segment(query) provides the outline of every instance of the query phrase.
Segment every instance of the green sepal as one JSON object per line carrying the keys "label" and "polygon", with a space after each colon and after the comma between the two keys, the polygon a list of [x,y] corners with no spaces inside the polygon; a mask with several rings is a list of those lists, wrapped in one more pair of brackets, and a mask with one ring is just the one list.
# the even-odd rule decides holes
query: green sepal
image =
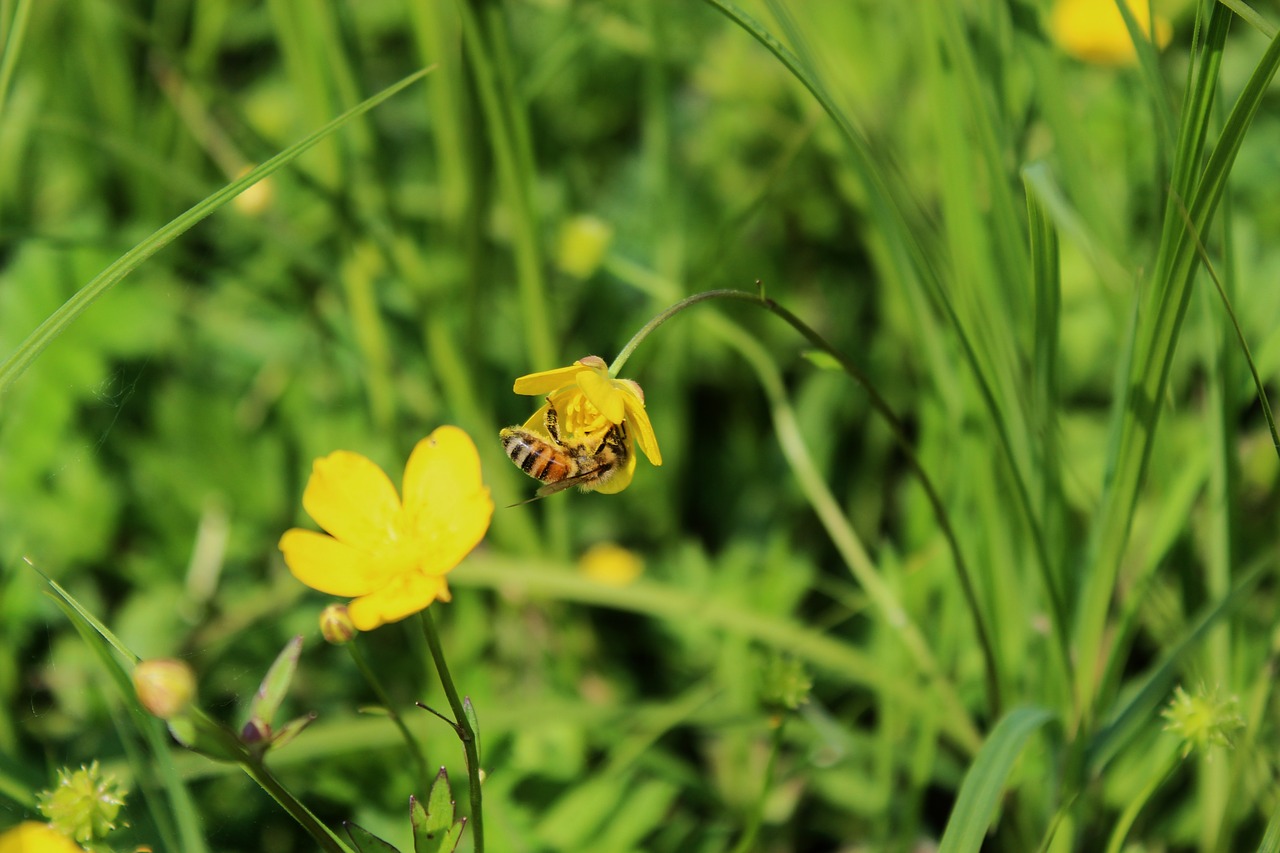
{"label": "green sepal", "polygon": [[481,747],[480,732],[477,715],[469,696],[465,696],[462,703],[464,714],[469,724],[475,742],[477,759],[481,756]]}
{"label": "green sepal", "polygon": [[294,739],[299,733],[316,719],[317,715],[313,711],[301,717],[295,718],[274,732],[270,739],[268,749],[278,749]]}
{"label": "green sepal", "polygon": [[451,853],[456,847],[465,826],[465,817],[455,823],[455,802],[446,770],[442,767],[433,783],[425,806],[415,798],[411,798],[411,820],[413,825],[414,853]]}
{"label": "green sepal", "polygon": [[273,718],[284,698],[297,667],[303,641],[300,635],[292,638],[277,657],[267,672],[250,705],[249,713],[250,719],[263,723],[270,729]]}

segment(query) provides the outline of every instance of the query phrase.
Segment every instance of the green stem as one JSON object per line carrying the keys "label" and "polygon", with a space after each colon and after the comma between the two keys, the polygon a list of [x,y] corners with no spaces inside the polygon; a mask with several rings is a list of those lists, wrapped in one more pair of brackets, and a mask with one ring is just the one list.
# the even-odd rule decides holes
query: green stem
{"label": "green stem", "polygon": [[868,377],[849,359],[797,316],[768,297],[731,289],[718,289],[695,294],[679,301],[654,317],[629,340],[609,368],[610,375],[615,377],[639,345],[653,331],[672,317],[695,304],[712,299],[731,299],[755,305],[783,319],[812,344],[835,359],[844,371],[865,390],[873,407],[889,425],[894,436],[924,489],[953,558],[966,602],[971,613],[983,654],[989,708],[993,718],[1000,716],[1001,700],[996,653],[977,596],[969,569],[940,496],[916,455],[907,437],[907,430],[887,402],[874,387]]}
{"label": "green stem", "polygon": [[326,853],[350,853],[349,848],[326,826],[284,787],[260,761],[248,759],[240,762],[242,770],[261,787],[299,823]]}
{"label": "green stem", "polygon": [[748,823],[741,838],[730,853],[747,853],[755,848],[755,843],[762,825],[766,801],[772,786],[774,773],[778,756],[781,750],[786,719],[784,716],[774,727],[771,748],[759,795],[749,816]]}
{"label": "green stem", "polygon": [[403,719],[395,710],[385,689],[377,675],[371,670],[359,649],[356,640],[345,644],[346,649],[392,721],[400,731],[418,767],[420,791],[424,794],[430,791],[432,780],[421,746],[408,728]]}
{"label": "green stem", "polygon": [[326,853],[350,853],[348,846],[299,800],[282,785],[265,765],[262,755],[249,748],[239,736],[224,724],[211,718],[197,707],[191,711],[196,741],[192,750],[216,761],[228,761],[238,766],[292,816]]}
{"label": "green stem", "polygon": [[484,845],[480,767],[476,735],[467,712],[451,677],[434,621],[428,608],[420,612],[424,635],[436,666],[445,693],[454,717],[454,728],[463,744],[469,777],[471,816],[475,853],[483,853]]}

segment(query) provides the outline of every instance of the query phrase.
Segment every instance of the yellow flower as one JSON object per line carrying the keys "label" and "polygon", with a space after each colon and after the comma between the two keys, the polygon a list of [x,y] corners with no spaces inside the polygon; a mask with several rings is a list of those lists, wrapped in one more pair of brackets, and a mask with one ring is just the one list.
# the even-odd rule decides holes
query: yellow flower
{"label": "yellow flower", "polygon": [[0,834],[0,853],[84,853],[83,849],[46,824],[33,821],[26,821]]}
{"label": "yellow flower", "polygon": [[642,574],[644,566],[642,559],[633,552],[616,544],[600,543],[589,548],[579,559],[579,568],[582,573],[592,580],[605,585],[622,587],[632,583]]}
{"label": "yellow flower", "polygon": [[635,381],[611,378],[604,360],[596,356],[588,356],[567,367],[522,376],[515,381],[513,391],[522,395],[547,397],[548,402],[534,413],[524,425],[525,429],[551,440],[546,427],[547,409],[555,408],[560,444],[569,447],[583,447],[590,453],[596,453],[612,428],[626,423],[625,444],[627,456],[625,467],[597,488],[600,493],[610,494],[620,492],[630,484],[636,465],[633,441],[653,464],[660,467],[662,459],[644,403],[643,391]]}
{"label": "yellow flower", "polygon": [[485,537],[494,507],[487,487],[483,486],[478,453],[470,437],[458,427],[443,426],[418,443],[408,460],[403,479],[403,502],[386,474],[369,459],[351,451],[337,451],[316,461],[302,500],[307,513],[331,535],[295,528],[284,533],[278,544],[293,575],[306,585],[326,594],[355,597],[348,612],[356,628],[364,632],[419,612],[437,599],[447,601],[451,598],[445,576]]}
{"label": "yellow flower", "polygon": [[[1132,64],[1136,61],[1136,51],[1123,17],[1114,0],[1056,0],[1051,13],[1050,27],[1054,40],[1069,54],[1085,62],[1114,66]],[[1125,0],[1141,31],[1149,35],[1152,31],[1148,0]],[[1170,41],[1172,29],[1168,20],[1161,16],[1156,16],[1154,29],[1157,47],[1163,48]]]}

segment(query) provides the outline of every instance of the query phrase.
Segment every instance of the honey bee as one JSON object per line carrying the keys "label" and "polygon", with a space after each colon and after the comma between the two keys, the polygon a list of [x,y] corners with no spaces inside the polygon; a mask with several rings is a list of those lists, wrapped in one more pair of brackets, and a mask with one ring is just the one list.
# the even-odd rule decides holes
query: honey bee
{"label": "honey bee", "polygon": [[530,476],[545,484],[537,490],[535,500],[576,486],[587,492],[596,489],[608,482],[619,470],[626,467],[629,457],[625,424],[617,424],[608,431],[598,449],[593,452],[585,445],[563,441],[559,432],[557,412],[548,399],[548,408],[545,421],[546,430],[550,440],[522,427],[514,426],[501,430],[500,437],[505,451],[514,464]]}

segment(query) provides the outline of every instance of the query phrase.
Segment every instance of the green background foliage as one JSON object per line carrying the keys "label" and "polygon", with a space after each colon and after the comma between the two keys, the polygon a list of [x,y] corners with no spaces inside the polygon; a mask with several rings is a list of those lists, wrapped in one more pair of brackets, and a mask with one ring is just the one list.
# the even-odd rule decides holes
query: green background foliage
{"label": "green background foliage", "polygon": [[[456,423],[475,437],[498,508],[487,541],[450,576],[455,601],[433,607],[454,677],[480,714],[488,849],[506,851],[977,849],[1236,850],[1256,848],[1279,808],[1274,670],[1280,464],[1241,338],[1265,389],[1280,383],[1280,223],[1273,3],[1249,26],[1214,2],[1172,4],[1173,42],[1128,68],[1089,66],[1061,54],[1048,35],[1048,3],[614,0],[363,0],[359,2],[0,2],[0,359],[33,358],[26,370],[0,369],[0,829],[27,816],[57,767],[99,760],[135,789],[119,849],[162,844],[168,825],[218,851],[314,850],[314,843],[245,775],[150,735],[24,557],[64,587],[140,657],[181,656],[197,670],[203,708],[237,727],[265,669],[294,634],[307,640],[283,713],[320,719],[267,763],[330,827],[348,819],[407,850],[409,797],[424,781],[352,660],[320,640],[315,619],[327,599],[292,580],[274,545],[283,530],[307,522],[299,502],[312,459],[340,448],[366,453],[397,479],[412,444],[439,424]],[[647,320],[680,298],[715,287],[754,291],[756,281],[861,371],[870,393],[779,318],[739,300],[696,304],[646,338],[622,374],[641,382],[665,462],[617,496],[566,494],[512,509],[537,487],[505,459],[496,436],[538,404],[510,392],[513,378],[595,353],[609,360]],[[463,812],[466,769],[453,731],[411,703],[445,704],[415,620],[359,639],[434,767],[447,766]],[[1175,686],[1233,697],[1246,724],[1229,745],[1189,754],[1159,714]],[[429,65],[433,69],[222,206],[213,193],[385,88]],[[150,255],[35,352],[23,342],[69,298],[140,244]],[[619,543],[644,558],[643,578],[620,588],[585,577],[576,559],[596,543]],[[583,273],[564,258],[585,215],[613,231],[601,263]],[[813,680],[808,703],[779,713],[769,673],[802,682]],[[168,242],[148,237],[203,201],[209,215]],[[175,767],[191,800],[166,787]]]}

